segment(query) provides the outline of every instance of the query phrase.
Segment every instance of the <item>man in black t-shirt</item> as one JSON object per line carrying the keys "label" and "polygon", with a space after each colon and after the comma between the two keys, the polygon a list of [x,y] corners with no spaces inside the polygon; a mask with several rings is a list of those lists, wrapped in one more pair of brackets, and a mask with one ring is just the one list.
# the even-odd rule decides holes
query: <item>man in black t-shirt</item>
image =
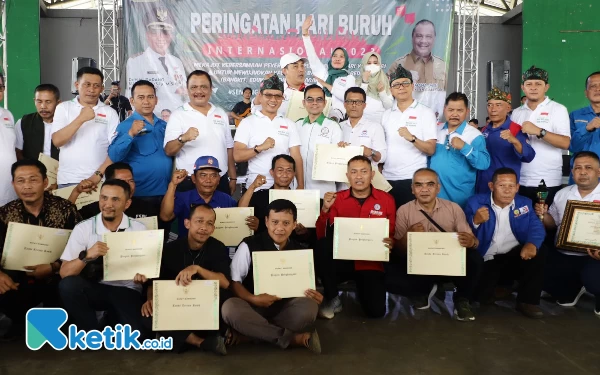
{"label": "man in black t-shirt", "polygon": [[129,100],[124,96],[120,95],[120,81],[113,81],[111,85],[111,90],[109,95],[103,94],[100,99],[107,105],[111,106],[119,115],[119,121],[121,122],[125,120],[126,118],[132,114],[132,108]]}
{"label": "man in black t-shirt", "polygon": [[[211,237],[215,228],[216,214],[213,208],[206,204],[201,204],[192,208],[189,217],[185,219],[184,224],[188,231],[187,237],[183,237],[166,245],[162,253],[160,275],[159,280],[170,280],[183,287],[188,285],[194,280],[218,280],[220,288],[219,294],[220,300],[219,313],[223,304],[231,295],[228,289],[230,284],[230,260],[228,250],[223,243]],[[196,347],[222,355],[226,355],[225,334],[227,327],[220,317],[219,331],[201,331],[185,330],[165,332],[161,332],[162,337],[173,337],[173,350],[180,353],[187,347]],[[145,276],[137,274],[135,278],[147,284],[147,300],[142,307],[141,313],[145,320],[146,326],[151,326],[153,311],[153,288],[151,280],[147,280]]]}
{"label": "man in black t-shirt", "polygon": [[[135,183],[131,166],[127,163],[117,162],[106,168],[105,173],[106,180],[117,179],[122,180],[128,183],[131,189],[132,201],[131,205],[125,210],[125,214],[132,219],[156,216],[158,220],[159,212],[159,208],[148,204],[133,196],[135,189]],[[82,180],[76,187],[70,195],[69,200],[74,203],[81,193],[91,192],[93,185],[90,180]],[[95,216],[99,214],[100,210],[98,202],[94,202],[82,207],[79,211],[84,220]],[[166,224],[159,222],[159,229],[166,229]],[[166,235],[168,235],[168,230],[166,230]]]}
{"label": "man in black t-shirt", "polygon": [[234,118],[236,127],[238,126],[242,119],[250,115],[251,113],[251,100],[250,100],[252,93],[252,88],[246,87],[243,91],[243,100],[237,103],[234,107],[230,113],[230,117]]}

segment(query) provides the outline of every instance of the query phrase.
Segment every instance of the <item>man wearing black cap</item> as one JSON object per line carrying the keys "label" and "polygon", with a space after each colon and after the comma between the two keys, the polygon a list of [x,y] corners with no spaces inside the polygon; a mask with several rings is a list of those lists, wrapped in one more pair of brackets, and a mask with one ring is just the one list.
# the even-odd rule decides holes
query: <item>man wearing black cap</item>
{"label": "man wearing black cap", "polygon": [[122,123],[126,118],[132,114],[132,109],[131,105],[129,101],[125,96],[121,95],[120,81],[113,81],[111,84],[111,92],[107,95],[105,94],[101,96],[101,100],[107,105],[111,106],[119,115],[119,119]]}
{"label": "man wearing black cap", "polygon": [[146,29],[146,38],[148,45],[145,51],[129,58],[127,62],[127,73],[128,83],[125,95],[129,95],[131,86],[139,80],[146,80],[152,82],[156,88],[156,93],[159,100],[155,110],[156,115],[160,117],[160,111],[166,109],[173,111],[182,105],[187,101],[187,92],[185,87],[186,77],[185,69],[181,60],[168,52],[174,35],[175,27],[169,11],[163,7],[152,7],[144,16],[143,23]]}

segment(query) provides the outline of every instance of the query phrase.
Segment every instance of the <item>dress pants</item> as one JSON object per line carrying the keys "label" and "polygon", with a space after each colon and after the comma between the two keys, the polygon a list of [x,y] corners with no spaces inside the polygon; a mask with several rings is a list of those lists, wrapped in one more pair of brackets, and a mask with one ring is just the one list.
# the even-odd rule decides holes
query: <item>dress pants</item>
{"label": "dress pants", "polygon": [[223,304],[222,315],[225,323],[243,335],[277,345],[282,348],[287,348],[296,334],[313,331],[319,305],[312,299],[305,297],[286,299],[277,301],[267,308],[256,307],[240,298],[235,297],[229,299]]}
{"label": "dress pants", "polygon": [[317,241],[316,251],[314,253],[316,273],[321,280],[324,290],[324,296],[327,301],[331,300],[339,294],[338,284],[345,281],[352,280],[356,281],[357,295],[362,308],[366,315],[371,318],[379,318],[384,316],[386,312],[386,303],[385,272],[374,270],[355,270],[355,262],[350,260],[333,260],[333,242],[332,237],[326,237]]}
{"label": "dress pants", "polygon": [[595,296],[597,305],[600,303],[600,261],[594,259],[588,256],[567,255],[560,252],[554,248],[548,250],[548,259],[546,265],[544,281],[544,290],[559,300],[568,301],[573,301],[581,289],[581,287],[585,287],[587,291]]}
{"label": "dress pants", "polygon": [[454,294],[454,300],[465,299],[469,301],[473,301],[483,267],[483,259],[476,249],[466,249],[466,276],[462,277],[454,276],[418,275],[407,274],[407,254],[401,254],[395,255],[390,258],[390,262],[386,266],[386,288],[388,292],[401,295],[408,297],[418,297],[428,295],[435,283],[453,282],[456,287],[456,291]]}
{"label": "dress pants", "polygon": [[96,315],[96,311],[108,311],[109,320],[119,324],[129,324],[132,330],[139,330],[141,339],[149,336],[143,325],[141,312],[142,300],[141,293],[128,287],[114,286],[86,280],[80,276],[69,276],[61,280],[59,287],[59,292],[72,323],[76,325],[78,329],[87,331],[94,330],[102,331],[103,327],[99,323]]}
{"label": "dress pants", "polygon": [[412,179],[408,179],[406,180],[388,180],[388,181],[392,187],[392,189],[389,193],[393,196],[396,204],[396,209],[400,208],[403,205],[415,199],[415,197],[412,192]]}
{"label": "dress pants", "polygon": [[523,260],[520,256],[522,246],[517,246],[505,254],[495,255],[493,259],[484,262],[483,270],[481,276],[477,295],[480,302],[488,301],[493,295],[495,289],[501,277],[506,276],[512,280],[518,279],[517,302],[534,305],[539,305],[540,297],[542,289],[544,277],[544,269],[547,251],[543,244],[534,258],[527,260]]}

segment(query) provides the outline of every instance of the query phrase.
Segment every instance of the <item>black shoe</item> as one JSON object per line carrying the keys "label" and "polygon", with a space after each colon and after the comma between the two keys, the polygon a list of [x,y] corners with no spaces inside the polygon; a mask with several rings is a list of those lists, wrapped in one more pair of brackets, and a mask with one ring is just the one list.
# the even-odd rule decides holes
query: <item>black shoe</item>
{"label": "black shoe", "polygon": [[319,336],[316,330],[314,330],[311,334],[310,338],[309,338],[307,343],[306,346],[310,351],[316,354],[321,354],[321,346]]}
{"label": "black shoe", "polygon": [[542,318],[544,315],[542,311],[538,305],[535,305],[523,303],[517,303],[516,308],[516,310],[520,312],[524,315],[530,318],[537,319]]}
{"label": "black shoe", "polygon": [[219,335],[217,336],[212,336],[204,339],[204,340],[200,345],[200,349],[207,351],[211,351],[218,355],[226,355],[227,353],[225,342],[225,338]]}
{"label": "black shoe", "polygon": [[472,311],[469,301],[463,298],[455,301],[454,306],[454,314],[457,320],[462,321],[475,321],[475,316]]}

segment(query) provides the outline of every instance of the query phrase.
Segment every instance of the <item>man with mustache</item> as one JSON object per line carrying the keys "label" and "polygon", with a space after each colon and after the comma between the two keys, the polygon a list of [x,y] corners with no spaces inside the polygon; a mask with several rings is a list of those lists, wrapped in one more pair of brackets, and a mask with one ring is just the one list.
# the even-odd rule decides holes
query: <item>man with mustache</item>
{"label": "man with mustache", "polygon": [[34,103],[36,108],[36,112],[25,115],[15,124],[17,138],[16,147],[17,159],[32,159],[37,160],[40,153],[44,154],[58,161],[59,157],[59,149],[52,142],[51,133],[55,110],[60,101],[60,93],[58,88],[51,84],[41,84],[36,87],[34,91]]}
{"label": "man with mustache", "polygon": [[[563,307],[572,307],[576,305],[580,297],[587,291],[595,296],[595,315],[600,317],[600,251],[588,249],[587,253],[576,253],[555,248],[548,251],[548,261],[546,265],[546,274],[544,282],[544,290],[556,298],[557,304]],[[566,203],[570,200],[600,203],[600,189],[599,185],[600,169],[600,161],[597,154],[590,151],[582,151],[574,155],[572,173],[575,184],[561,189],[556,195],[549,209],[547,204],[536,203],[535,208],[536,214],[543,215],[543,223],[547,229],[559,231],[565,213]]]}
{"label": "man with mustache", "polygon": [[220,178],[217,189],[224,193],[232,195],[235,191],[237,178],[233,153],[233,141],[226,112],[220,107],[216,106],[210,102],[213,86],[211,76],[205,70],[195,70],[187,77],[187,87],[190,94],[190,101],[173,112],[166,127],[164,138],[164,149],[167,155],[175,158],[175,169],[187,171],[187,177],[178,187],[178,191],[188,191],[194,189],[191,177],[195,160],[202,155],[211,155],[215,156],[219,164],[228,168],[219,171]]}

